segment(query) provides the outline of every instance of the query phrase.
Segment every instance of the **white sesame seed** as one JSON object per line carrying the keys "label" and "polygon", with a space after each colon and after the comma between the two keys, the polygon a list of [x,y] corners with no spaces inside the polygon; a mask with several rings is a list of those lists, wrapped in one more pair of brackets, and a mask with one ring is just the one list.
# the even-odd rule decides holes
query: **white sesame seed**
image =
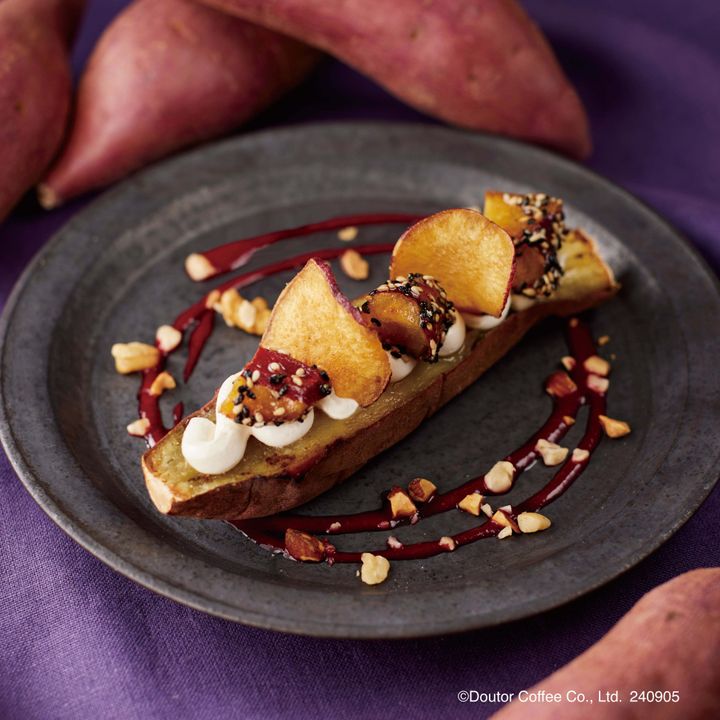
{"label": "white sesame seed", "polygon": [[256,370],[253,371],[251,378],[253,382],[257,382],[260,378],[260,371],[256,369]]}

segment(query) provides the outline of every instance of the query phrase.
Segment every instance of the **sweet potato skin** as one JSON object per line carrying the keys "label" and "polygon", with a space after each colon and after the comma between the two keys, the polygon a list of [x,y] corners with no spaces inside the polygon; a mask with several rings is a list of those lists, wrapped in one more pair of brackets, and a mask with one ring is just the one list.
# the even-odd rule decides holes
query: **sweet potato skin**
{"label": "sweet potato skin", "polygon": [[[656,588],[646,595],[597,643],[573,661],[536,685],[531,689],[563,694],[570,690],[583,693],[595,701],[590,710],[584,703],[511,703],[493,716],[493,720],[523,720],[531,716],[535,720],[641,720],[701,720],[720,716],[720,568],[706,568],[686,573]],[[679,692],[679,702],[630,703],[631,690],[665,690]],[[597,702],[598,695],[618,690],[623,704]]]}
{"label": "sweet potato skin", "polygon": [[0,4],[0,147],[2,151],[2,167],[0,171],[0,222],[25,192],[39,180],[57,152],[64,136],[71,100],[71,76],[68,58],[69,48],[84,7],[84,0],[3,0]]}
{"label": "sweet potato skin", "polygon": [[342,0],[201,0],[207,4],[297,38],[329,52],[370,77],[411,106],[459,126],[507,134],[556,148],[580,159],[588,155],[591,148],[588,121],[581,102],[565,76],[545,38],[515,0],[451,0],[447,2],[419,3],[415,0]]}
{"label": "sweet potato skin", "polygon": [[80,82],[75,119],[66,148],[39,188],[40,202],[50,208],[73,196],[109,184],[147,164],[180,149],[224,134],[241,124],[301,80],[317,61],[320,53],[296,41],[187,0],[137,0],[117,17],[99,40]]}

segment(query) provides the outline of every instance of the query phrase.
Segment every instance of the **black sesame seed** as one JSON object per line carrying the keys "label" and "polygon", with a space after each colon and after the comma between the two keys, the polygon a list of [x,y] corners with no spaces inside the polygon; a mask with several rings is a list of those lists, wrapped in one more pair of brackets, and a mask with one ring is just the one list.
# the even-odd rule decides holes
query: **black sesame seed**
{"label": "black sesame seed", "polygon": [[332,390],[331,386],[328,384],[323,383],[319,385],[319,391],[322,396],[327,396],[331,394]]}
{"label": "black sesame seed", "polygon": [[379,327],[382,325],[381,321],[377,318],[376,317],[372,317],[371,320],[371,322],[375,325]]}
{"label": "black sesame seed", "polygon": [[247,389],[246,393],[247,397],[254,400],[256,399],[256,395],[255,394],[251,389]]}
{"label": "black sesame seed", "polygon": [[361,311],[366,314],[370,313],[369,305],[369,301],[365,301],[360,307]]}
{"label": "black sesame seed", "polygon": [[289,390],[289,386],[287,385],[283,385],[278,392],[279,397],[281,397],[285,395]]}
{"label": "black sesame seed", "polygon": [[324,370],[320,370],[319,373],[321,379],[328,382],[329,378],[328,374]]}
{"label": "black sesame seed", "polygon": [[271,384],[276,385],[281,383],[286,377],[286,375],[282,374],[272,374],[269,378]]}

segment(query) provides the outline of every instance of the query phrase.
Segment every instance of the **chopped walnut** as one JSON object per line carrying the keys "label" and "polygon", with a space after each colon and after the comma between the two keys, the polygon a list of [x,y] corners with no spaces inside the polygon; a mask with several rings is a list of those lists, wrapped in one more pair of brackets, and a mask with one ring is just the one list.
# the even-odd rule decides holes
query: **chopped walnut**
{"label": "chopped walnut", "polygon": [[362,582],[369,585],[373,585],[381,583],[387,578],[390,567],[390,563],[385,557],[366,552],[361,555],[362,565],[360,575]]}
{"label": "chopped walnut", "polygon": [[161,325],[156,332],[156,343],[160,350],[165,353],[170,353],[178,347],[182,339],[182,333],[174,327],[170,325]]}
{"label": "chopped walnut", "polygon": [[427,479],[418,477],[411,481],[408,486],[408,492],[411,498],[416,502],[424,503],[429,501],[436,492],[437,488],[432,482]]}
{"label": "chopped walnut", "polygon": [[574,448],[573,452],[571,457],[573,462],[583,462],[587,460],[591,456],[588,450],[580,448]]}
{"label": "chopped walnut", "polygon": [[285,546],[289,555],[297,560],[308,562],[319,562],[323,560],[325,556],[325,545],[315,536],[290,528],[285,532]]}
{"label": "chopped walnut", "polygon": [[609,387],[609,381],[606,377],[602,377],[595,374],[589,374],[587,378],[587,387],[591,390],[600,394],[606,393]]}
{"label": "chopped walnut", "polygon": [[610,336],[606,335],[602,335],[604,336],[600,336],[597,340],[597,344],[600,346],[604,346],[610,342]]}
{"label": "chopped walnut", "polygon": [[496,493],[501,493],[509,490],[512,485],[515,469],[511,462],[505,461],[498,461],[484,477],[485,484],[490,491]]}
{"label": "chopped walnut", "polygon": [[482,513],[483,512],[486,516],[491,518],[493,514],[493,511],[491,507],[488,503],[486,503],[481,506]]}
{"label": "chopped walnut", "polygon": [[576,359],[571,356],[563,356],[561,359],[561,363],[567,371],[571,371],[575,368],[576,364]]}
{"label": "chopped walnut", "polygon": [[204,255],[197,253],[192,253],[185,259],[185,269],[189,277],[195,281],[202,281],[210,277],[216,273],[216,269],[208,259]]}
{"label": "chopped walnut", "polygon": [[628,435],[631,431],[629,424],[623,421],[617,420],[601,414],[599,417],[600,422],[606,435],[611,438],[618,438]]}
{"label": "chopped walnut", "polygon": [[352,249],[348,249],[339,258],[341,268],[346,275],[352,279],[357,280],[363,280],[368,278],[369,274],[369,264],[358,252]]}
{"label": "chopped walnut", "polygon": [[164,371],[159,373],[152,383],[149,390],[149,394],[153,396],[160,396],[166,390],[174,389],[176,386],[176,382],[172,375],[168,371]]}
{"label": "chopped walnut", "polygon": [[357,236],[359,231],[357,227],[353,226],[347,226],[347,227],[340,229],[337,234],[338,238],[342,241],[347,242],[354,240]]}
{"label": "chopped walnut", "polygon": [[536,443],[535,449],[541,456],[545,465],[548,466],[554,466],[563,462],[568,455],[569,449],[561,446],[557,444],[541,438]]}
{"label": "chopped walnut", "polygon": [[142,418],[130,423],[127,427],[127,432],[131,435],[137,437],[145,437],[150,426],[150,421],[146,418]]}
{"label": "chopped walnut", "polygon": [[483,495],[476,493],[470,493],[463,498],[458,504],[458,508],[475,516],[479,516],[484,499]]}
{"label": "chopped walnut", "polygon": [[513,532],[512,528],[510,526],[506,526],[508,527],[505,527],[498,533],[497,538],[500,539],[504,539],[511,536]]}
{"label": "chopped walnut", "polygon": [[438,542],[439,546],[448,551],[453,551],[457,545],[455,541],[452,537],[448,536],[442,536]]}
{"label": "chopped walnut", "polygon": [[561,398],[569,395],[573,393],[577,390],[577,386],[567,373],[559,371],[552,374],[548,379],[546,383],[545,390],[549,395]]}
{"label": "chopped walnut", "polygon": [[518,515],[517,522],[521,532],[524,533],[532,533],[544,530],[551,526],[551,522],[549,518],[537,512],[523,512]]}
{"label": "chopped walnut", "polygon": [[585,360],[583,365],[586,371],[604,377],[609,375],[611,367],[609,362],[600,356],[594,355],[589,357]]}
{"label": "chopped walnut", "polygon": [[564,415],[562,419],[565,425],[569,427],[574,425],[576,422],[575,418],[571,416],[567,415]]}
{"label": "chopped walnut", "polygon": [[393,487],[388,494],[388,499],[390,503],[391,512],[393,519],[406,518],[411,518],[416,514],[417,508],[408,495],[402,488],[397,487]]}
{"label": "chopped walnut", "polygon": [[116,372],[123,374],[127,374],[144,370],[154,367],[159,362],[160,356],[160,352],[158,348],[154,346],[139,342],[132,342],[128,343],[117,343],[112,346],[111,353],[115,361]]}
{"label": "chopped walnut", "polygon": [[250,334],[262,335],[266,328],[271,312],[266,301],[262,297],[257,297],[250,301],[242,297],[236,289],[232,288],[222,293],[213,307],[223,318],[227,326],[238,328]]}
{"label": "chopped walnut", "polygon": [[403,549],[403,544],[397,538],[391,535],[387,538],[386,542],[387,546],[391,549]]}

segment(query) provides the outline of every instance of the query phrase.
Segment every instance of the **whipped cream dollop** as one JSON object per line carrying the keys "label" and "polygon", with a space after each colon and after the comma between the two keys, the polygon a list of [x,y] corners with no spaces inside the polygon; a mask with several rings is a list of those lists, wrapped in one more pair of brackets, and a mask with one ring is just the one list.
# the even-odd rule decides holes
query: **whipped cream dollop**
{"label": "whipped cream dollop", "polygon": [[[216,421],[198,417],[191,419],[184,431],[181,444],[181,450],[184,458],[197,472],[210,475],[221,474],[230,470],[241,461],[244,456],[249,438],[253,436],[256,440],[270,447],[281,448],[296,442],[308,433],[314,423],[314,411],[312,407],[302,419],[278,424],[270,423],[262,425],[248,426],[237,423],[221,413],[221,406],[231,392],[235,381],[241,373],[236,373],[227,378],[220,387],[216,402]],[[332,419],[346,419],[356,412],[359,406],[353,399],[339,397],[333,392],[315,405]]]}
{"label": "whipped cream dollop", "polygon": [[417,360],[405,354],[400,355],[400,357],[396,357],[389,352],[387,352],[388,358],[390,362],[391,370],[391,377],[390,382],[394,383],[398,382],[408,376],[417,365]]}
{"label": "whipped cream dollop", "polygon": [[495,317],[487,314],[479,315],[464,313],[462,315],[468,327],[483,331],[488,331],[500,325],[507,317],[511,308],[513,296],[509,294],[500,317]]}
{"label": "whipped cream dollop", "polygon": [[454,354],[460,350],[465,342],[466,332],[466,325],[463,317],[461,313],[456,310],[454,312],[455,320],[446,333],[443,343],[438,352],[439,357],[447,357]]}

